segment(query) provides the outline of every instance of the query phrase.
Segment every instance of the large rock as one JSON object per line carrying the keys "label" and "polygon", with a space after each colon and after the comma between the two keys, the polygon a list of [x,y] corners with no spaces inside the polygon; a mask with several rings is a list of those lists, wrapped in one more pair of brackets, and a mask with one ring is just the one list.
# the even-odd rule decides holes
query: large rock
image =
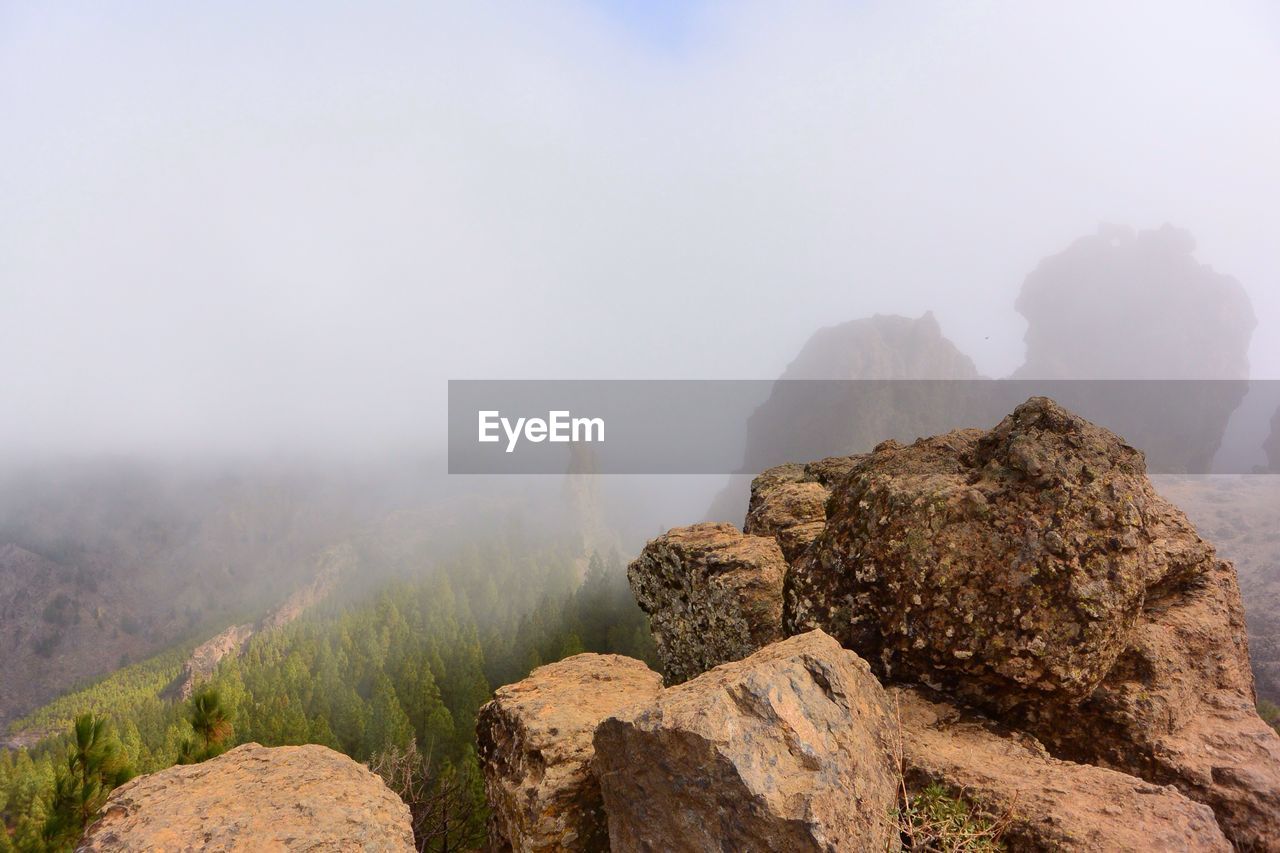
{"label": "large rock", "polygon": [[1155,785],[1109,769],[1054,759],[1036,739],[1001,729],[992,722],[911,688],[890,688],[890,694],[902,726],[902,765],[906,784],[912,793],[936,783],[1006,823],[1002,839],[1012,849],[1020,851],[1095,851],[1101,853],[1128,851],[1228,851],[1232,849],[1219,827],[1210,808],[1190,800],[1172,787]]}
{"label": "large rock", "polygon": [[[1280,851],[1280,738],[1256,713],[1242,608],[1234,570],[1227,562],[1214,561],[1213,568],[1193,584],[1152,591],[1126,650],[1101,685],[1079,708],[1041,707],[1022,722],[1056,752],[1067,757],[1114,766],[1154,782],[1175,785],[1190,797],[1213,807],[1226,834],[1241,850]],[[1193,543],[1195,534],[1188,527],[1168,530],[1170,543]]]}
{"label": "large rock", "polygon": [[493,700],[481,708],[477,724],[478,746],[484,770],[486,795],[491,809],[489,832],[492,850],[539,851],[594,851],[607,848],[607,830],[601,807],[600,788],[589,766],[593,755],[592,737],[599,721],[629,703],[651,700],[661,688],[661,677],[636,660],[615,655],[582,654],[539,668],[523,681],[498,689]]}
{"label": "large rock", "polygon": [[1256,320],[1249,296],[1239,281],[1195,260],[1195,242],[1189,232],[1167,225],[1143,232],[1116,226],[1101,226],[1096,234],[1078,239],[1065,250],[1044,260],[1026,279],[1015,306],[1027,321],[1026,360],[1013,379],[1124,380],[1209,380],[1180,383],[1174,393],[1164,382],[1075,382],[1052,392],[1059,401],[1121,432],[1144,449],[1155,470],[1172,473],[1209,473],[1231,415],[1248,392],[1248,353]]}
{"label": "large rock", "polygon": [[887,850],[899,846],[896,818],[898,778],[892,752],[896,736],[885,693],[862,660],[819,630],[772,645],[739,662],[723,665],[601,722],[595,737],[595,764],[608,817],[611,848],[616,851],[685,850],[784,851]]}
{"label": "large rock", "polygon": [[650,618],[650,625],[668,684],[680,683],[722,663],[738,660],[781,637],[782,586],[787,562],[773,537],[745,535],[731,524],[704,523],[672,530],[650,542],[628,568],[628,577],[637,601]]}
{"label": "large rock", "polygon": [[826,503],[835,484],[848,474],[860,457],[832,457],[802,465],[791,463],[769,469],[752,480],[748,513],[744,528],[745,534],[775,537],[788,563],[794,562],[820,534],[826,523]]}
{"label": "large rock", "polygon": [[1124,649],[1150,586],[1193,578],[1210,567],[1208,547],[1168,555],[1145,523],[1163,504],[1146,479],[1142,455],[1116,436],[1077,417],[1046,398],[1032,398],[989,432],[964,430],[902,446],[889,442],[858,463],[831,500],[829,524],[788,575],[785,619],[790,633],[820,626],[873,662],[885,677],[923,681],[1002,713],[1025,705],[1079,703],[1097,687]]}
{"label": "large rock", "polygon": [[1004,722],[1032,731],[1058,756],[1118,768],[1152,782],[1175,785],[1191,799],[1212,806],[1227,836],[1243,849],[1280,849],[1280,740],[1256,715],[1242,611],[1234,570],[1201,539],[1182,513],[1155,493],[1145,475],[1142,456],[1115,436],[1078,418],[1047,399],[1035,398],[1020,407],[991,432],[961,431],[904,446],[886,445],[858,463],[832,496],[826,529],[791,569],[787,583],[784,623],[794,633],[819,625],[868,659],[886,679],[921,682],[995,713]]}
{"label": "large rock", "polygon": [[238,851],[287,850],[330,851],[414,851],[409,809],[373,772],[345,756],[318,745],[267,748],[251,742],[201,764],[174,767],[136,779],[115,790],[77,849],[83,851],[139,851],[174,850]]}

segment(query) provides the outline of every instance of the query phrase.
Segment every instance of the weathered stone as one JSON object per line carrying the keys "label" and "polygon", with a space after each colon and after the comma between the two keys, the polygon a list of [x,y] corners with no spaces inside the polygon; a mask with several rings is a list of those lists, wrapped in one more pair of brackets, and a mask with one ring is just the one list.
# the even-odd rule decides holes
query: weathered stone
{"label": "weathered stone", "polygon": [[1011,850],[1034,852],[1070,850],[1115,853],[1122,851],[1231,851],[1210,807],[1190,800],[1172,787],[1155,785],[1109,769],[1054,759],[1035,738],[1002,729],[991,721],[910,688],[891,688],[889,692],[902,726],[902,767],[906,784],[912,794],[930,784],[938,784],[976,806],[1005,825],[1001,838]]}
{"label": "weathered stone", "polygon": [[598,722],[628,703],[649,700],[661,689],[661,678],[640,661],[616,655],[581,654],[537,669],[523,681],[497,689],[494,699],[481,708],[477,725],[479,755],[483,764],[486,794],[491,810],[489,833],[492,850],[539,851],[594,851],[607,848],[607,831],[601,807],[600,789],[591,770],[592,738]]}
{"label": "weathered stone", "polygon": [[637,601],[648,615],[668,685],[682,682],[722,663],[738,660],[781,637],[782,586],[787,562],[773,537],[747,536],[728,523],[705,523],[672,530],[648,543],[639,557],[628,566],[628,577]]}
{"label": "weathered stone", "polygon": [[905,446],[885,445],[857,465],[831,497],[827,527],[792,568],[787,580],[784,626],[794,632],[821,625],[866,658],[888,679],[921,682],[993,712],[1001,721],[1033,732],[1058,756],[1122,769],[1149,782],[1175,785],[1189,798],[1212,806],[1227,837],[1243,849],[1276,849],[1280,825],[1280,740],[1256,715],[1241,606],[1234,571],[1200,538],[1182,513],[1157,495],[1146,477],[1141,454],[1114,436],[1043,398],[1033,398],[988,433],[968,429]]}
{"label": "weathered stone", "polygon": [[752,481],[749,509],[744,528],[747,535],[775,536],[788,563],[794,562],[823,530],[826,522],[826,504],[834,484],[850,471],[861,457],[831,457],[804,465],[789,464],[765,471]]}
{"label": "weathered stone", "polygon": [[934,684],[999,712],[1038,702],[1079,702],[1096,688],[1123,650],[1150,586],[1206,571],[1208,548],[1171,559],[1153,543],[1143,517],[1159,499],[1146,480],[1142,455],[1112,434],[1064,410],[1046,398],[1032,398],[988,433],[968,429],[902,446],[887,442],[858,464],[832,497],[828,527],[793,568],[787,582],[787,624],[792,632],[819,625],[874,663],[885,676]]}
{"label": "weathered stone", "polygon": [[[1280,738],[1256,713],[1239,590],[1231,564],[1214,560],[1212,570],[1192,584],[1152,592],[1126,651],[1092,696],[1078,707],[1040,707],[1023,722],[1059,755],[1113,766],[1158,783],[1175,785],[1192,799],[1212,806],[1226,835],[1242,850],[1280,851]],[[1166,547],[1192,542],[1189,526],[1178,537],[1167,527]]]}
{"label": "weathered stone", "polygon": [[819,630],[765,647],[744,660],[720,666],[603,721],[597,729],[595,765],[608,817],[611,848],[616,851],[690,850],[782,851],[897,850],[897,772],[891,752],[896,736],[885,693],[864,662]]}
{"label": "weathered stone", "polygon": [[267,748],[251,742],[200,764],[174,767],[130,781],[114,791],[77,849],[81,851],[144,851],[169,850],[238,851],[287,850],[328,851],[414,851],[409,808],[371,771],[342,754],[318,745]]}

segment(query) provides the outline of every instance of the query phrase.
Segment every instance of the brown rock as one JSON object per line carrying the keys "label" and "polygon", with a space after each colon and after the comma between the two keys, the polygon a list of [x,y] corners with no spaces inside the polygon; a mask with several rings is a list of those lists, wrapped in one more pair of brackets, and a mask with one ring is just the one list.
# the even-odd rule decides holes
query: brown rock
{"label": "brown rock", "polygon": [[1001,838],[1013,851],[1096,851],[1100,853],[1127,851],[1231,851],[1210,807],[1192,801],[1171,787],[1158,786],[1113,770],[1054,759],[1036,739],[1001,729],[990,721],[931,698],[915,688],[890,688],[890,695],[903,727],[902,764],[906,784],[912,792],[936,783],[1008,823]]}
{"label": "brown rock", "polygon": [[[1173,784],[1193,799],[1212,806],[1227,836],[1242,850],[1280,851],[1280,738],[1256,713],[1239,590],[1231,564],[1215,560],[1211,571],[1191,585],[1152,593],[1126,651],[1095,693],[1078,708],[1042,708],[1025,722],[1057,753],[1080,760],[1103,763],[1162,784]],[[1170,537],[1165,544],[1195,536],[1188,524],[1179,537]]]}
{"label": "brown rock", "polygon": [[927,682],[999,712],[1027,704],[1079,702],[1096,688],[1123,650],[1150,586],[1205,571],[1208,548],[1172,557],[1160,551],[1143,519],[1159,499],[1146,479],[1142,455],[1114,435],[1070,413],[1045,398],[1032,398],[988,433],[967,429],[903,446],[888,442],[857,464],[832,497],[828,527],[794,567],[787,581],[786,621],[792,632],[819,625],[873,662],[886,677]]}
{"label": "brown rock", "polygon": [[794,562],[823,530],[826,522],[826,503],[830,496],[832,486],[851,470],[861,457],[831,457],[804,465],[790,464],[777,467],[764,472],[752,481],[750,503],[744,530],[748,535],[772,536],[776,538],[788,563]]}
{"label": "brown rock", "polygon": [[648,701],[625,709],[601,723],[595,734],[596,766],[608,819],[611,848],[615,851],[686,850],[780,851],[897,850],[897,773],[891,752],[895,734],[885,694],[865,663],[819,630],[765,647],[744,660],[717,667]]}
{"label": "brown rock", "polygon": [[870,660],[885,678],[922,682],[993,712],[1003,721],[1035,733],[1058,757],[1115,767],[1154,783],[1175,785],[1190,798],[1212,806],[1227,837],[1243,849],[1280,850],[1280,740],[1256,715],[1242,611],[1234,571],[1200,538],[1183,514],[1156,494],[1145,475],[1142,455],[1115,436],[1073,415],[1045,398],[1032,398],[989,433],[969,429],[917,442],[909,447],[883,446],[857,465],[831,497],[828,526],[788,574],[784,622],[790,632],[820,625]]}
{"label": "brown rock", "polygon": [[79,851],[144,851],[167,850],[254,851],[292,849],[314,851],[413,851],[414,844],[408,807],[371,771],[342,754],[318,745],[267,748],[251,742],[201,764],[177,766],[133,780],[115,790],[79,845]]}
{"label": "brown rock", "polygon": [[773,537],[747,536],[728,523],[705,523],[672,530],[650,542],[628,568],[628,578],[638,603],[650,616],[650,625],[662,662],[667,684],[680,683],[722,663],[741,659],[781,637],[782,586],[787,562]]}
{"label": "brown rock", "polygon": [[592,737],[599,721],[630,702],[650,700],[661,688],[661,678],[640,661],[616,655],[582,654],[539,668],[521,682],[498,689],[493,700],[481,708],[477,724],[478,746],[484,772],[486,794],[491,810],[489,833],[492,850],[540,851],[563,850],[593,851],[607,848],[607,831],[601,807],[600,790],[589,765],[593,754]]}

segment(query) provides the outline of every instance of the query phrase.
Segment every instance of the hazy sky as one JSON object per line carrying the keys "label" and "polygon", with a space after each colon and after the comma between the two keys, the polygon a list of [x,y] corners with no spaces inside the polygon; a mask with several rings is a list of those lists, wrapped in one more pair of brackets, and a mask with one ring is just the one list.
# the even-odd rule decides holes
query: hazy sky
{"label": "hazy sky", "polygon": [[1256,304],[1255,375],[1280,376],[1280,12],[1269,2],[747,3],[544,2],[532,3],[0,3],[0,447],[80,450],[382,444],[439,437],[447,377],[776,377],[815,328],[877,312],[936,312],[944,330],[990,375],[1005,375],[1021,362],[1023,324],[1012,308],[1021,281],[1039,260],[1107,221],[1148,228],[1170,221],[1195,233],[1199,259],[1241,279]]}

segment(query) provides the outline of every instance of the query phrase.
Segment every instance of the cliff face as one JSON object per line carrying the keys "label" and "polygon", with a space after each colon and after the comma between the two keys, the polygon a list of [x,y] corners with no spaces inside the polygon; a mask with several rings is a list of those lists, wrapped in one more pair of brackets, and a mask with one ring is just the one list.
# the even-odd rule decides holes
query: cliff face
{"label": "cliff face", "polygon": [[[888,441],[861,455],[772,469],[755,480],[745,534],[726,524],[673,530],[650,543],[628,571],[639,602],[649,612],[670,687],[617,708],[584,714],[574,729],[595,728],[588,754],[577,753],[603,794],[590,825],[607,827],[612,850],[666,849],[677,839],[694,839],[696,849],[814,850],[920,849],[920,797],[950,796],[1013,850],[1280,850],[1280,739],[1255,712],[1242,608],[1234,570],[1148,482],[1142,453],[1048,399],[1034,397],[990,430],[962,430],[903,445]],[[490,788],[508,788],[539,769],[497,752],[485,756]],[[495,837],[512,850],[541,850],[547,841],[534,830],[495,826]],[[563,698],[591,691],[590,679],[576,678]],[[536,714],[506,726],[538,726]],[[529,680],[557,681],[548,667]]]}

